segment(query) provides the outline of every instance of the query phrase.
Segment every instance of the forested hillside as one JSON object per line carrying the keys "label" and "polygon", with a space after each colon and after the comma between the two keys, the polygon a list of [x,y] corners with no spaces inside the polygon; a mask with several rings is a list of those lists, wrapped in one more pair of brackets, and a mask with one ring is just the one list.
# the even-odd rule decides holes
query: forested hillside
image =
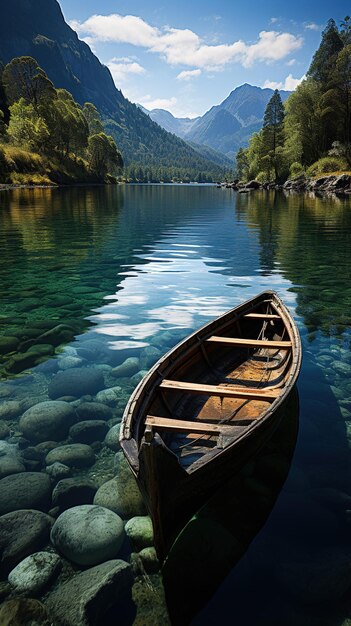
{"label": "forested hillside", "polygon": [[75,101],[81,105],[88,101],[96,106],[105,122],[108,131],[116,141],[122,153],[125,163],[136,162],[139,166],[171,168],[176,164],[180,176],[189,173],[196,176],[202,171],[217,178],[222,175],[224,169],[204,158],[180,139],[162,129],[136,106],[127,100],[115,86],[108,68],[102,65],[86,43],[79,40],[76,33],[66,24],[57,0],[38,0],[31,2],[24,0],[14,0],[6,6],[6,19],[0,20],[0,61],[5,65],[17,56],[32,56],[43,69],[56,88],[63,88],[71,93]]}
{"label": "forested hillside", "polygon": [[66,89],[57,89],[32,57],[20,57],[14,59],[4,67],[0,67],[0,182],[41,184],[83,182],[107,182],[115,179],[110,177],[120,172],[124,162],[113,138],[106,135],[99,113],[93,104],[86,102],[82,108]]}
{"label": "forested hillside", "polygon": [[262,182],[274,180],[282,181],[289,177],[304,174],[311,176],[324,173],[351,169],[351,21],[348,16],[339,26],[331,18],[322,34],[321,43],[313,58],[305,79],[289,97],[284,107],[277,91],[266,107],[263,129],[252,137],[248,149],[239,151],[237,157],[237,166],[240,177],[248,179],[255,178]]}

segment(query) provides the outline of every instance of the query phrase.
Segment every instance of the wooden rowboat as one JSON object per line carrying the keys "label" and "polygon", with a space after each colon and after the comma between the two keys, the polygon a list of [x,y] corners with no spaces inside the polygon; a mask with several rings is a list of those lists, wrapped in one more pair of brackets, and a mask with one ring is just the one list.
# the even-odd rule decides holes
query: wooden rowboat
{"label": "wooden rowboat", "polygon": [[219,486],[224,484],[271,436],[282,418],[287,400],[295,384],[301,366],[301,344],[297,328],[290,314],[276,293],[266,291],[210,322],[181,342],[158,361],[135,389],[125,409],[120,432],[120,443],[141,490],[153,523],[156,549],[160,560],[164,558],[177,535],[191,517]]}

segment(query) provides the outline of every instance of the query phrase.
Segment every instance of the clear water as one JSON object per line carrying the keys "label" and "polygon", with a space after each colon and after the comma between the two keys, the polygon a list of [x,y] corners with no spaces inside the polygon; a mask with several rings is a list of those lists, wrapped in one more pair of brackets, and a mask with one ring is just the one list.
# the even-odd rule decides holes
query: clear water
{"label": "clear water", "polygon": [[[23,409],[48,398],[48,387],[63,359],[82,353],[82,367],[98,367],[105,375],[105,387],[121,386],[118,402],[113,407],[115,421],[120,420],[126,400],[142,374],[111,380],[111,370],[130,357],[139,357],[139,371],[144,372],[157,357],[202,324],[268,287],[276,290],[291,310],[299,327],[303,345],[303,364],[298,386],[300,405],[299,434],[289,475],[269,518],[244,555],[211,599],[205,595],[195,624],[234,623],[240,626],[283,625],[348,625],[348,594],[351,584],[350,516],[351,504],[350,446],[351,442],[351,205],[349,200],[261,193],[239,194],[209,186],[138,186],[49,190],[17,190],[0,195],[0,338],[15,338],[12,350],[2,347],[0,358],[0,402],[19,400]],[[63,323],[66,334],[58,335],[54,354],[42,353],[29,361],[22,357],[44,331]],[[111,477],[113,458],[100,446],[96,463],[89,471],[103,481]],[[18,436],[18,415],[6,418],[12,438]]]}

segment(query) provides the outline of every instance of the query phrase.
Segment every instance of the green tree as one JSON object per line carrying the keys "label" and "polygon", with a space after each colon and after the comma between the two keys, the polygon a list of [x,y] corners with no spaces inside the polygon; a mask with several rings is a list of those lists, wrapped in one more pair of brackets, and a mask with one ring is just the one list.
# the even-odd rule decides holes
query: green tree
{"label": "green tree", "polygon": [[22,56],[14,59],[5,66],[2,79],[8,103],[12,104],[22,98],[24,99],[27,104],[32,104],[36,109],[40,105],[46,107],[56,96],[56,90],[44,71],[39,66],[36,60],[31,57]]}
{"label": "green tree", "polygon": [[345,18],[341,21],[340,26],[339,34],[345,46],[351,44],[351,20],[350,16],[345,16]]}
{"label": "green tree", "polygon": [[240,180],[247,180],[248,178],[249,166],[248,153],[247,149],[240,147],[236,155],[236,169],[237,175]]}
{"label": "green tree", "polygon": [[100,134],[91,135],[88,140],[89,165],[92,172],[100,178],[104,178],[107,173],[112,173],[117,169],[123,167],[123,162],[122,157],[112,137],[108,136],[104,133],[98,133]]}
{"label": "green tree", "polygon": [[320,107],[321,88],[316,81],[309,79],[302,82],[297,88],[289,97],[285,104],[285,111],[286,113],[284,122],[285,138],[284,148],[289,165],[297,162],[307,166],[318,160],[323,151],[322,128],[322,121]]}
{"label": "green tree", "polygon": [[342,49],[344,44],[341,36],[334,20],[330,19],[322,34],[322,39],[319,47],[313,57],[307,76],[324,85],[326,85],[329,79],[329,75],[331,71],[335,66],[337,57],[339,53]]}
{"label": "green tree", "polygon": [[285,112],[284,111],[284,107],[278,90],[275,90],[273,95],[269,101],[265,110],[262,133],[262,137],[263,149],[265,156],[269,158],[270,162],[269,170],[274,170],[275,179],[277,180],[279,176],[279,170],[280,156],[278,159],[278,148],[283,146],[284,142],[284,132],[283,134]]}
{"label": "green tree", "polygon": [[339,141],[348,147],[351,142],[351,44],[344,47],[340,52],[336,60],[335,69],[331,72],[328,86],[329,88],[323,95],[321,99],[321,105],[324,117],[328,117],[331,129],[330,138],[330,145],[333,141]]}
{"label": "green tree", "polygon": [[86,120],[88,124],[89,130],[89,134],[92,135],[102,133],[104,132],[104,128],[101,119],[100,115],[96,107],[92,103],[88,102],[83,105],[83,113]]}
{"label": "green tree", "polygon": [[27,104],[23,97],[17,102],[16,102],[9,107],[10,111],[10,120],[8,128],[8,135],[11,142],[20,147],[24,147],[32,151],[43,151],[46,143],[49,137],[49,131],[44,119],[37,112],[33,104]]}

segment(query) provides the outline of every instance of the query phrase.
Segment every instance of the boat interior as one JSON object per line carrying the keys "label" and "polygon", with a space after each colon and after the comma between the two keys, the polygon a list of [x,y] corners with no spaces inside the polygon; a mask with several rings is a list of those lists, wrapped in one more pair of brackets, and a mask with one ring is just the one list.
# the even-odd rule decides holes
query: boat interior
{"label": "boat interior", "polygon": [[272,404],[284,391],[292,367],[292,338],[277,305],[270,299],[259,302],[254,308],[239,316],[234,313],[222,323],[210,326],[197,336],[197,341],[185,350],[161,371],[159,381],[153,392],[151,402],[147,408],[142,436],[149,442],[156,435],[175,454],[184,469],[192,471],[198,468],[206,454],[206,460],[240,438],[262,419]]}

